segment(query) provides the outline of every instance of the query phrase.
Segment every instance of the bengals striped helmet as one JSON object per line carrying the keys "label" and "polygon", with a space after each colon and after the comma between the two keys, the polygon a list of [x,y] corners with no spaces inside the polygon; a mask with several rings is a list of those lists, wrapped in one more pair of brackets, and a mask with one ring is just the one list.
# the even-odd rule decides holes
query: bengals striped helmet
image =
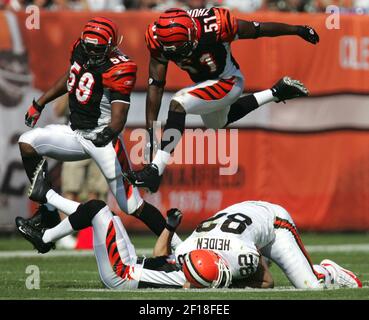
{"label": "bengals striped helmet", "polygon": [[216,288],[220,287],[227,288],[231,283],[232,276],[229,268],[225,261],[218,255],[214,251],[200,249],[191,251],[184,256],[183,266],[183,271],[187,281],[197,288],[203,288],[207,287]]}
{"label": "bengals striped helmet", "polygon": [[95,17],[90,20],[84,27],[81,37],[81,43],[85,52],[88,57],[88,64],[96,66],[102,65],[112,50],[114,50],[116,46],[120,44],[122,38],[118,36],[118,28],[116,24],[112,21],[106,18],[102,17]]}
{"label": "bengals striped helmet", "polygon": [[197,30],[197,26],[194,20],[185,10],[174,8],[165,11],[159,18],[155,24],[155,30],[154,35],[157,41],[159,42],[166,54],[174,60],[189,56],[196,47],[198,43]]}

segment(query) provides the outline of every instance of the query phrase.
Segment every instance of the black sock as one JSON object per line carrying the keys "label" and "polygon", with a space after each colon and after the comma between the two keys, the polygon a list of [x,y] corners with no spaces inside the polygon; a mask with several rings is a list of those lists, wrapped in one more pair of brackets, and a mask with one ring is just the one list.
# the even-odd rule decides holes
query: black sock
{"label": "black sock", "polygon": [[136,217],[140,220],[146,225],[148,226],[148,228],[158,236],[161,234],[165,227],[166,223],[166,221],[161,213],[157,208],[150,204],[144,201],[144,205],[142,210],[140,214],[138,215],[133,215]]}
{"label": "black sock", "polygon": [[40,205],[39,209],[38,209],[32,217],[27,220],[34,226],[38,228],[52,228],[59,224],[61,220],[59,214],[57,210],[49,211],[47,207],[44,205]]}
{"label": "black sock", "polygon": [[174,141],[175,137],[171,137],[172,139],[168,141],[169,140],[163,140],[165,137],[166,139],[165,134],[166,130],[173,129],[177,130],[181,133],[181,137],[185,128],[185,121],[186,113],[182,112],[169,111],[168,114],[168,118],[165,127],[164,126],[163,138],[161,141],[161,150],[163,150],[169,153],[173,152],[180,139],[174,143],[170,150],[167,150],[166,147]]}
{"label": "black sock", "polygon": [[231,106],[230,110],[228,114],[228,119],[227,123],[225,127],[229,124],[234,122],[242,118],[251,112],[259,107],[259,105],[255,97],[251,94],[240,98],[233,104]]}
{"label": "black sock", "polygon": [[42,157],[38,155],[33,156],[29,157],[22,156],[23,165],[27,175],[30,181],[32,181],[33,176],[37,166],[42,159]]}

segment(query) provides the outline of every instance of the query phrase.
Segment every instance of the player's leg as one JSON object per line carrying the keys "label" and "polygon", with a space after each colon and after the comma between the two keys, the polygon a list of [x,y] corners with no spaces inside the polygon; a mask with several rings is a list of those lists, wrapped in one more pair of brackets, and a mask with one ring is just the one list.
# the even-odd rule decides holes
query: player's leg
{"label": "player's leg", "polygon": [[[28,131],[19,137],[19,145],[23,163],[27,176],[31,181],[38,165],[40,165],[43,156],[47,156],[64,161],[71,161],[85,159],[89,157],[84,151],[70,127],[65,125],[49,125],[44,128],[39,128]],[[60,221],[59,214],[51,204],[46,203],[39,208],[39,209],[33,217],[27,220],[30,223],[34,225],[42,225],[48,227],[52,226]],[[46,174],[47,169],[46,162],[43,167]]]}
{"label": "player's leg", "polygon": [[270,89],[265,90],[241,97],[236,102],[232,104],[229,112],[227,118],[227,122],[225,126],[238,120],[242,118],[252,111],[265,104],[273,101],[278,102],[287,100],[308,95],[308,91],[300,81],[292,79],[288,77],[283,77]]}
{"label": "player's leg", "polygon": [[212,128],[221,128],[226,124],[227,120],[228,106],[235,102],[240,96],[243,90],[243,79],[241,74],[228,79],[208,80],[183,89],[177,92],[172,98],[170,103],[167,121],[164,128],[161,142],[158,150],[151,164],[146,165],[143,169],[128,174],[127,177],[132,183],[140,187],[148,188],[152,193],[158,190],[164,170],[169,161],[170,157],[181,138],[185,128],[185,118],[186,114],[194,114],[201,115],[204,120],[204,115],[219,112],[220,118],[216,124],[209,121],[205,122]]}
{"label": "player's leg", "polygon": [[105,207],[92,219],[92,223],[94,230],[94,249],[100,275],[103,282],[108,288],[115,289],[135,289],[139,287],[181,287],[185,281],[183,273],[175,267],[175,264],[168,263],[164,257],[143,259],[138,259],[136,255],[135,250],[119,217],[115,216]]}
{"label": "player's leg", "polygon": [[314,265],[315,271],[325,274],[325,284],[327,288],[335,288],[339,287],[354,288],[361,288],[362,284],[360,280],[353,272],[342,267],[333,261],[328,259],[324,259],[319,265]]}
{"label": "player's leg", "polygon": [[276,217],[274,225],[275,231],[275,239],[269,244],[261,250],[262,255],[268,257],[279,266],[293,285],[297,288],[302,289],[319,289],[324,288],[324,274],[319,273],[314,269],[309,256],[305,249],[294,223],[291,217],[286,210],[279,206],[275,205],[273,207]]}
{"label": "player's leg", "polygon": [[227,118],[226,116],[229,110],[229,106],[239,98],[243,90],[243,78],[241,74],[228,79],[224,79],[210,80],[182,89],[173,96],[168,116],[168,120],[164,130],[160,148],[153,161],[157,166],[159,171],[159,175],[163,175],[162,174],[171,154],[179,141],[178,137],[174,142],[171,134],[165,134],[166,130],[178,130],[182,136],[184,129],[184,123],[175,122],[173,116],[173,121],[174,125],[168,125],[171,116],[173,112],[181,112],[187,114],[192,114],[201,115],[203,119],[207,116],[211,114],[214,121],[205,121],[206,127],[216,129],[221,128],[226,124]]}
{"label": "player's leg", "polygon": [[[160,235],[165,226],[165,219],[157,208],[143,200],[137,188],[124,179],[122,173],[130,170],[130,166],[129,159],[122,140],[118,137],[116,140],[104,147],[100,148],[95,147],[91,141],[82,139],[81,142],[87,151],[96,162],[102,173],[105,177],[113,194],[116,199],[118,204],[122,211],[137,218],[147,225],[156,235]],[[173,238],[173,244],[174,246],[181,241],[177,235]]]}
{"label": "player's leg", "polygon": [[49,125],[44,128],[37,128],[26,132],[19,137],[19,145],[23,163],[27,175],[31,182],[36,167],[42,159],[43,156],[47,156],[62,161],[72,161],[86,159],[89,157],[83,149],[74,133],[68,125]]}
{"label": "player's leg", "polygon": [[94,242],[94,250],[101,280],[108,288],[115,289],[135,289],[138,285],[139,276],[142,266],[136,264],[137,258],[134,247],[131,242],[125,229],[119,217],[113,215],[107,207],[103,207],[92,219],[92,224],[94,231],[93,244]]}

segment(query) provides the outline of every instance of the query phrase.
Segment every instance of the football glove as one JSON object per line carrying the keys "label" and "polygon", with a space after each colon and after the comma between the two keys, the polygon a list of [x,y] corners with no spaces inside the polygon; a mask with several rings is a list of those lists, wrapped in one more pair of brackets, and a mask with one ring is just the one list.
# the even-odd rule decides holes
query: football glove
{"label": "football glove", "polygon": [[97,147],[103,147],[107,145],[109,143],[118,135],[111,127],[107,126],[101,132],[97,133],[95,138],[92,141],[93,144]]}
{"label": "football glove", "polygon": [[148,138],[149,138],[146,143],[144,151],[144,159],[146,163],[150,163],[153,161],[153,157],[154,153],[158,148],[157,140],[153,130],[153,128],[148,128],[150,129],[147,129],[148,134]]}
{"label": "football glove", "polygon": [[297,33],[300,37],[309,42],[313,44],[315,44],[319,42],[319,36],[315,30],[312,27],[308,26],[298,26],[298,30]]}
{"label": "football glove", "polygon": [[25,124],[30,127],[33,128],[36,124],[39,119],[44,106],[39,105],[34,99],[32,104],[25,115]]}
{"label": "football glove", "polygon": [[166,227],[169,231],[174,232],[179,225],[182,219],[182,213],[179,209],[175,208],[173,208],[167,211]]}

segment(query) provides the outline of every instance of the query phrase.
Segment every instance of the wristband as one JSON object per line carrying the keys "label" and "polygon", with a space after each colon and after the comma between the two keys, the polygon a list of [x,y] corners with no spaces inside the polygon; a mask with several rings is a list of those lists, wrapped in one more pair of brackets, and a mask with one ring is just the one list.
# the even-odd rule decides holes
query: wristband
{"label": "wristband", "polygon": [[165,226],[165,227],[168,231],[173,232],[175,232],[176,228],[177,227],[170,226],[167,222]]}
{"label": "wristband", "polygon": [[44,108],[45,107],[40,105],[35,101],[37,100],[33,99],[33,106],[37,111],[41,113]]}
{"label": "wristband", "polygon": [[153,79],[155,78],[149,77],[148,84],[151,85],[156,86],[160,88],[164,88],[164,87],[166,83],[166,81],[161,81]]}

